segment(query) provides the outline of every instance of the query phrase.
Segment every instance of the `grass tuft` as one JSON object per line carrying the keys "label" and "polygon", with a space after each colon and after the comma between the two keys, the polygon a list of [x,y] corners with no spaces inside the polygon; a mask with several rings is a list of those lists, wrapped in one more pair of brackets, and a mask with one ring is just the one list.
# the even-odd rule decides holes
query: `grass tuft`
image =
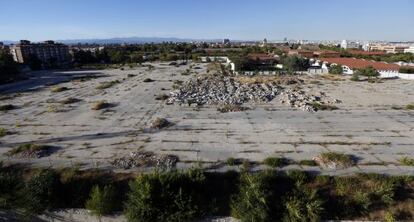
{"label": "grass tuft", "polygon": [[93,105],[91,109],[94,110],[99,110],[107,108],[111,106],[112,105],[104,100],[100,100],[102,101],[96,101]]}
{"label": "grass tuft", "polygon": [[52,93],[56,93],[66,91],[70,89],[66,87],[56,86],[52,88],[51,91]]}

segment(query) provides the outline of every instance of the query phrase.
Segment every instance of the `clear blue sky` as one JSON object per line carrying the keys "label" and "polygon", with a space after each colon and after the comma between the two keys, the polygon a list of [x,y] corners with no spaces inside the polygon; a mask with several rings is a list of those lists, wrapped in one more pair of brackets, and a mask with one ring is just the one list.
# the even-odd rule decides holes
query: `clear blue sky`
{"label": "clear blue sky", "polygon": [[9,40],[28,39],[32,40],[94,38],[127,37],[135,36],[146,37],[212,38],[249,39],[283,39],[284,37],[298,39],[350,39],[373,40],[414,40],[414,0],[0,0],[0,40]]}

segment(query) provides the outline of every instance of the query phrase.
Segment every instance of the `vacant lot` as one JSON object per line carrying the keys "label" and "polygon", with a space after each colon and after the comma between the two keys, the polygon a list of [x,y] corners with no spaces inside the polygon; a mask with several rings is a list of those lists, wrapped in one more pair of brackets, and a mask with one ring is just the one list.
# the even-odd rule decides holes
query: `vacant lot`
{"label": "vacant lot", "polygon": [[[282,104],[277,98],[268,103],[248,103],[243,105],[247,108],[237,112],[219,112],[216,105],[167,105],[165,100],[173,88],[179,88],[180,84],[206,71],[205,64],[196,64],[177,67],[158,63],[133,69],[92,71],[44,72],[32,74],[32,79],[12,85],[0,86],[1,98],[0,105],[13,104],[13,109],[0,112],[0,126],[6,133],[0,139],[0,160],[6,163],[20,163],[37,166],[52,166],[57,168],[65,166],[76,166],[87,168],[112,168],[111,162],[115,159],[127,156],[132,152],[149,151],[159,155],[178,155],[177,168],[186,168],[200,163],[212,170],[238,169],[242,164],[228,164],[227,159],[249,161],[252,170],[270,167],[260,162],[269,157],[287,159],[282,169],[301,169],[341,175],[353,172],[370,172],[396,174],[414,174],[414,167],[403,163],[402,158],[414,158],[414,110],[408,109],[407,105],[414,104],[414,81],[396,80],[385,80],[381,83],[353,82],[348,79],[303,77],[302,90],[309,92],[323,92],[328,96],[343,102],[335,105],[338,109],[311,113]],[[350,154],[357,164],[344,169],[323,168],[306,163],[321,154],[329,152]],[[11,150],[23,144],[36,144],[54,147],[40,158],[24,158],[6,155]],[[170,121],[168,127],[155,130],[151,128],[151,122],[159,116]],[[54,87],[65,89],[56,91]]]}

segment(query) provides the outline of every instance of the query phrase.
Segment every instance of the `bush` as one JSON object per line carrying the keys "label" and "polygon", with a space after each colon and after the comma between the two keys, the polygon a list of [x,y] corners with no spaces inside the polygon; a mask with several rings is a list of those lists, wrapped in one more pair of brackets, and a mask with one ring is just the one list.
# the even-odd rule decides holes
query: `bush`
{"label": "bush", "polygon": [[317,166],[317,163],[313,160],[302,160],[298,163],[301,165],[308,166]]}
{"label": "bush", "polygon": [[320,217],[324,211],[323,206],[323,201],[319,198],[317,194],[317,190],[311,190],[304,187],[296,187],[293,191],[288,197],[285,201],[285,205],[284,203],[286,213],[285,213],[283,221],[294,222],[320,221]]}
{"label": "bush", "polygon": [[342,67],[337,65],[332,65],[334,66],[330,66],[329,69],[329,73],[332,74],[342,74],[343,72],[343,71]]}
{"label": "bush", "polygon": [[17,200],[19,196],[19,193],[18,193],[23,186],[24,185],[23,181],[21,177],[18,173],[14,172],[9,172],[3,171],[2,167],[0,162],[0,209],[10,209],[17,208]]}
{"label": "bush", "polygon": [[20,155],[23,157],[29,157],[27,158],[36,157],[41,157],[47,153],[51,147],[46,145],[32,144],[23,144],[16,147],[7,152],[6,155],[11,156]]}
{"label": "bush", "polygon": [[409,104],[405,106],[405,109],[408,110],[414,110],[414,104]]}
{"label": "bush", "polygon": [[414,68],[412,67],[401,67],[399,70],[400,73],[414,74]]}
{"label": "bush", "polygon": [[359,69],[354,73],[357,73],[359,75],[365,76],[369,78],[376,77],[380,76],[380,74],[377,70],[372,67],[368,67],[360,69]]}
{"label": "bush", "polygon": [[231,203],[231,212],[232,216],[239,219],[243,222],[247,222],[254,221],[256,222],[269,221],[271,216],[270,211],[270,202],[271,192],[266,185],[265,179],[262,173],[254,175],[247,173],[243,173],[241,176],[241,182],[239,186],[239,192],[233,196]]}
{"label": "bush", "polygon": [[92,188],[90,195],[90,199],[86,202],[85,207],[92,212],[92,214],[96,215],[99,217],[113,213],[116,209],[116,188],[111,185],[104,186],[103,190],[97,185]]}
{"label": "bush", "polygon": [[134,181],[130,182],[130,190],[127,196],[127,200],[125,204],[125,213],[128,220],[132,222],[173,221],[187,221],[204,217],[207,211],[207,197],[203,197],[205,178],[204,173],[199,170],[192,170],[186,173],[175,172],[165,173],[156,172],[139,175]]}
{"label": "bush", "polygon": [[70,97],[67,98],[60,101],[61,104],[71,104],[76,103],[80,101],[81,100],[76,98]]}
{"label": "bush", "polygon": [[272,167],[281,167],[285,166],[289,164],[289,162],[286,158],[280,157],[282,158],[276,157],[269,157],[267,158],[262,162],[266,165]]}
{"label": "bush", "polygon": [[43,170],[38,175],[33,177],[30,181],[27,182],[23,192],[24,192],[24,208],[25,214],[30,215],[40,214],[47,210],[57,207],[59,193],[59,189],[61,185],[58,176],[55,171],[51,170]]}

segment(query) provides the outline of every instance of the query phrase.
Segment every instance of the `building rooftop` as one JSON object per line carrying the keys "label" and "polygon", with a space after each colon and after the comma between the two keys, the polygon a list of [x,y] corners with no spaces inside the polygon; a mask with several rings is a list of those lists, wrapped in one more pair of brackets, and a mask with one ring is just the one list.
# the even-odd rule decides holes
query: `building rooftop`
{"label": "building rooftop", "polygon": [[339,65],[343,65],[347,66],[352,69],[358,69],[365,68],[370,66],[376,69],[377,70],[383,70],[398,71],[400,68],[400,66],[396,64],[391,64],[383,62],[379,62],[361,59],[349,58],[322,58],[321,60],[328,63],[334,63]]}
{"label": "building rooftop", "polygon": [[370,51],[354,50],[349,50],[349,53],[356,55],[385,55],[386,53],[382,51]]}

